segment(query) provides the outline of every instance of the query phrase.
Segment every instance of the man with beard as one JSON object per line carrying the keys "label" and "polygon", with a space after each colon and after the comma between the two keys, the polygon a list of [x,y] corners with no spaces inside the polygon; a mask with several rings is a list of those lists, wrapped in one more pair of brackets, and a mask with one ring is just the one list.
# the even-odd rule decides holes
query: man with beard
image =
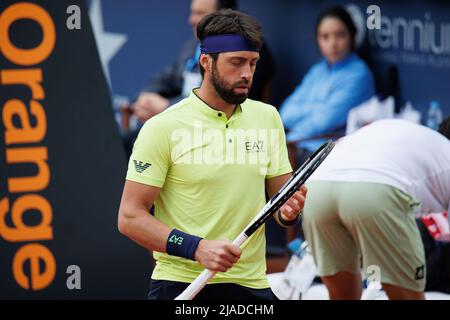
{"label": "man with beard", "polygon": [[[189,39],[184,45],[176,61],[168,66],[165,67],[163,71],[153,75],[150,82],[142,90],[130,107],[129,111],[133,113],[138,119],[138,127],[125,132],[123,140],[128,159],[131,153],[133,144],[141,127],[147,120],[188,96],[192,88],[200,86],[202,79],[199,68],[200,45],[196,37],[196,28],[200,20],[207,15],[222,9],[231,9],[236,10],[238,4],[238,0],[191,0],[190,11],[188,21],[193,30],[193,38]],[[260,50],[260,58],[258,64],[260,67],[255,73],[253,79],[254,81],[249,93],[249,98],[267,102],[270,97],[270,83],[275,72],[275,63],[269,49],[265,43],[264,43]]]}
{"label": "man with beard", "polygon": [[[221,10],[202,19],[197,28],[197,35],[201,43],[201,54],[199,60],[203,81],[201,87],[193,90],[190,96],[146,122],[139,134],[131,155],[119,212],[118,225],[120,232],[147,249],[154,251],[156,266],[152,273],[149,299],[174,299],[206,268],[218,273],[198,295],[197,299],[261,299],[270,300],[275,298],[266,279],[265,242],[264,226],[260,228],[245,244],[242,250],[230,243],[255,216],[265,203],[265,190],[271,197],[290,178],[292,169],[288,160],[283,125],[275,107],[247,98],[252,82],[262,43],[261,28],[254,19],[243,13],[231,10]],[[302,186],[282,207],[275,217],[281,226],[294,226],[305,201],[306,188]],[[155,204],[154,216],[149,215],[148,209]]]}

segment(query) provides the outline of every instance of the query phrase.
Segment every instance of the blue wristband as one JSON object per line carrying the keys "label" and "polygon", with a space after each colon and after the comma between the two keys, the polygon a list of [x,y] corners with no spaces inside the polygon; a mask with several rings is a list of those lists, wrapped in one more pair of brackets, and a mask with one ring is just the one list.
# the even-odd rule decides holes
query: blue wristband
{"label": "blue wristband", "polygon": [[173,229],[169,235],[166,245],[166,252],[171,255],[182,257],[187,259],[194,260],[195,252],[197,248],[199,243],[202,239],[202,238],[192,235],[183,232],[176,229]]}

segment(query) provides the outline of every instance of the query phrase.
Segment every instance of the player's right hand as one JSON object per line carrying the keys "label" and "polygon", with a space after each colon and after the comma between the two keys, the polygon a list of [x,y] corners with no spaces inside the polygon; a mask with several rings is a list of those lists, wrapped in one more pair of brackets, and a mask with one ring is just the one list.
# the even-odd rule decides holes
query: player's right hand
{"label": "player's right hand", "polygon": [[233,266],[237,262],[241,255],[241,249],[233,244],[232,242],[224,240],[208,240],[202,239],[199,243],[194,257],[196,261],[200,263],[207,269],[214,272],[225,272]]}

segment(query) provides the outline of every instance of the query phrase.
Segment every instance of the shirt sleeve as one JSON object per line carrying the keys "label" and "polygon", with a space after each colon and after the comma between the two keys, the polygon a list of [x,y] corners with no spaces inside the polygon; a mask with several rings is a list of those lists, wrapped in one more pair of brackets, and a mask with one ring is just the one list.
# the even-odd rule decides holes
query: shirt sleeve
{"label": "shirt sleeve", "polygon": [[285,131],[279,114],[277,110],[273,107],[272,118],[272,128],[270,135],[270,159],[266,176],[266,178],[271,178],[282,175],[293,171],[289,161],[286,142]]}
{"label": "shirt sleeve", "polygon": [[135,142],[129,161],[126,179],[132,181],[161,188],[164,184],[165,180],[171,161],[169,139],[160,117],[156,117],[147,121],[141,129]]}

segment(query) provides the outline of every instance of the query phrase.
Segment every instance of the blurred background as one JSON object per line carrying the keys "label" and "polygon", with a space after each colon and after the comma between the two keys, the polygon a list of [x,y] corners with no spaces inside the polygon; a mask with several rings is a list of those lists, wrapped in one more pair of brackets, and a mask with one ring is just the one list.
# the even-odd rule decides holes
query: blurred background
{"label": "blurred background", "polygon": [[[140,128],[139,119],[133,112],[133,105],[159,74],[179,59],[188,41],[195,40],[189,21],[192,7],[189,0],[161,0],[21,1],[1,0],[0,6],[0,102],[3,117],[0,130],[0,299],[145,299],[152,268],[152,259],[148,252],[119,234],[116,225],[118,207],[123,186],[131,140],[127,141],[127,134]],[[255,17],[261,24],[271,62],[261,99],[279,108],[300,83],[309,69],[323,58],[316,42],[316,21],[321,11],[335,5],[342,5],[350,13],[357,29],[356,52],[367,64],[374,77],[375,93],[372,100],[363,105],[353,105],[363,111],[354,114],[351,125],[354,129],[379,118],[400,117],[429,126],[450,114],[450,3],[446,1],[376,1],[242,0],[237,2],[237,8]],[[268,271],[280,271],[287,256],[287,241],[294,237],[270,223],[267,228],[268,254],[273,259]],[[368,29],[368,6],[376,4],[380,10],[380,29]],[[13,134],[13,129],[21,127],[26,132]],[[164,97],[170,99],[179,93]]]}
{"label": "blurred background", "polygon": [[[445,1],[391,1],[334,1],[268,0],[262,4],[256,0],[240,0],[238,4],[238,8],[254,16],[262,26],[266,42],[269,46],[276,64],[276,70],[273,81],[271,103],[277,106],[290,94],[311,66],[320,59],[320,53],[315,42],[315,22],[320,12],[326,8],[337,4],[349,7],[358,28],[359,53],[366,60],[376,77],[377,91],[382,95],[394,94],[397,99],[395,104],[399,110],[409,101],[422,113],[426,113],[432,100],[439,100],[443,109],[448,110],[450,103],[447,89],[450,82],[449,40],[448,35],[450,12],[450,4]],[[151,76],[176,59],[185,41],[192,37],[192,31],[188,23],[190,1],[181,1],[135,0],[131,3],[115,0],[107,1],[91,1],[90,14],[92,19],[104,21],[97,37],[100,50],[109,46],[114,47],[113,54],[108,55],[108,69],[113,97],[120,96],[132,100],[148,82]],[[368,15],[365,10],[372,4],[378,5],[386,22],[383,26],[383,36],[372,42],[368,39],[378,30],[369,30],[365,27]],[[408,24],[406,34],[403,25],[395,28],[395,22]],[[412,42],[412,47],[404,47],[404,37],[407,43]],[[115,39],[116,46],[110,44]]]}

